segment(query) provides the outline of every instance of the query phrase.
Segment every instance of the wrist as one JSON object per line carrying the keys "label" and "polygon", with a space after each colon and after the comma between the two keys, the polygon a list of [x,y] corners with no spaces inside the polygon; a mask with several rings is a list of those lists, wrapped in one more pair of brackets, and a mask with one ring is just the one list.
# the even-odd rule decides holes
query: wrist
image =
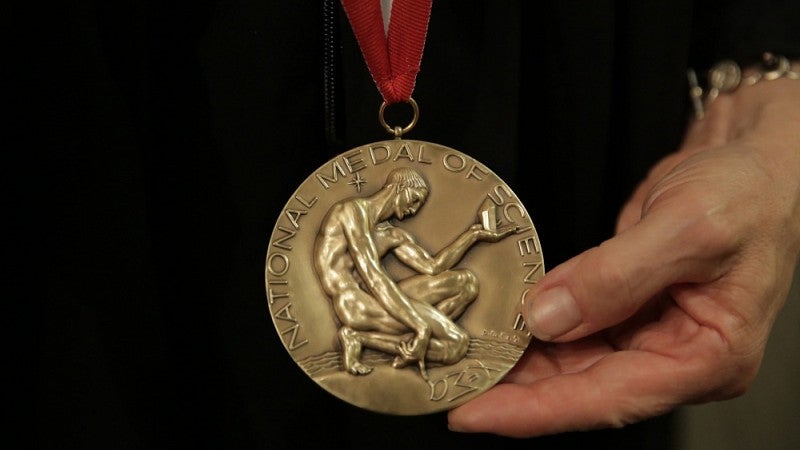
{"label": "wrist", "polygon": [[707,86],[704,90],[699,83],[697,74],[693,69],[689,69],[687,73],[690,87],[689,92],[696,119],[703,119],[705,115],[705,108],[721,94],[731,93],[742,87],[751,86],[763,81],[771,81],[784,78],[800,80],[800,61],[793,61],[787,57],[769,52],[763,52],[760,63],[745,66],[744,70],[734,60],[722,60],[712,66],[708,71],[706,79]]}
{"label": "wrist", "polygon": [[772,186],[771,195],[766,192],[770,189],[764,186],[765,201],[774,207],[773,211],[780,220],[783,233],[782,243],[795,260],[800,247],[800,204],[796,193],[800,191],[800,80],[780,79],[773,82],[759,83],[740,90],[730,95],[730,103],[728,107],[730,126],[729,142],[741,148],[746,154],[750,154],[769,177],[769,182]]}
{"label": "wrist", "polygon": [[[784,146],[794,146],[796,155],[800,155],[800,93],[800,81],[786,77],[742,86],[734,90],[721,93],[706,105],[704,117],[694,121],[689,132],[704,135],[702,141],[707,145],[718,145],[736,142],[754,143],[764,140]],[[795,68],[800,63],[795,62]]]}
{"label": "wrist", "polygon": [[[765,196],[764,203],[776,207],[773,212],[782,219],[786,248],[798,249],[800,232],[800,198],[795,198],[800,190],[800,80],[784,78],[741,86],[734,90],[722,93],[707,105],[704,118],[694,120],[689,129],[681,152],[684,158],[706,150],[729,152],[738,152],[757,166],[767,178],[766,183],[755,189]],[[730,173],[731,177],[738,177],[737,173]]]}
{"label": "wrist", "polygon": [[761,83],[744,88],[730,94],[730,119],[731,123],[730,136],[732,140],[747,140],[756,136],[760,136],[775,142],[784,142],[800,145],[800,84],[800,80],[781,79],[766,83]]}

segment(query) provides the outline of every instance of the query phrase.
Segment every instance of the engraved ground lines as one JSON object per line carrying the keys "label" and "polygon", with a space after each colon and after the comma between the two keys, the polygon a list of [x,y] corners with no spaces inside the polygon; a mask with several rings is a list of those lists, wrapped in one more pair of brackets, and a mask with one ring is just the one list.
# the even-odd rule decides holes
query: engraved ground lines
{"label": "engraved ground lines", "polygon": [[[317,355],[313,355],[298,361],[298,365],[307,373],[312,376],[324,375],[333,372],[343,370],[342,353],[338,351],[332,351]],[[365,350],[361,357],[361,361],[370,366],[385,364],[390,364],[393,360],[393,358],[383,353]]]}
{"label": "engraved ground lines", "polygon": [[[474,359],[485,359],[500,360],[514,365],[524,351],[523,347],[511,343],[473,338],[470,342],[468,351],[465,358]],[[320,376],[343,370],[342,355],[341,351],[330,351],[317,355],[313,355],[297,361],[298,365],[307,373],[312,376]],[[386,365],[392,364],[393,358],[385,353],[365,350],[360,360],[369,366]]]}
{"label": "engraved ground lines", "polygon": [[525,350],[524,347],[506,342],[487,340],[476,338],[472,338],[469,347],[466,357],[476,359],[497,359],[507,361],[512,364],[515,364]]}
{"label": "engraved ground lines", "polygon": [[313,355],[297,361],[298,365],[308,374],[314,376],[334,371],[341,370],[342,364],[341,352],[328,352],[318,355]]}

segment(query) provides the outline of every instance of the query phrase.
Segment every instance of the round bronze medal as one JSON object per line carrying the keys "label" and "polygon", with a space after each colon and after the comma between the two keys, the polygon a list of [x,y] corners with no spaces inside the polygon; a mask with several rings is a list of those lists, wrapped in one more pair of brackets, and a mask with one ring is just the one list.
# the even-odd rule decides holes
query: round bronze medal
{"label": "round bronze medal", "polygon": [[354,405],[377,412],[405,415],[423,414],[450,409],[474,397],[498,382],[519,359],[531,339],[518,308],[525,292],[545,274],[540,243],[529,214],[511,189],[489,169],[463,153],[434,143],[395,139],[361,146],[344,153],[324,164],[306,179],[285,206],[271,236],[266,262],[266,285],[270,314],[283,344],[303,371],[328,392]]}

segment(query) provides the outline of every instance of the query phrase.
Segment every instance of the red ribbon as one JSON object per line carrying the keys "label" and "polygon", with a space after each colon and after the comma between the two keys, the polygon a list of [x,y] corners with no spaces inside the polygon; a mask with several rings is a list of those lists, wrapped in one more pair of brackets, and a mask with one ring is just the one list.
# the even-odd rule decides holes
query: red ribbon
{"label": "red ribbon", "polygon": [[416,78],[419,71],[429,20],[432,0],[393,0],[391,18],[388,29],[388,33],[384,33],[380,0],[340,0],[344,8],[371,74],[384,100],[388,104],[408,101],[414,89]]}

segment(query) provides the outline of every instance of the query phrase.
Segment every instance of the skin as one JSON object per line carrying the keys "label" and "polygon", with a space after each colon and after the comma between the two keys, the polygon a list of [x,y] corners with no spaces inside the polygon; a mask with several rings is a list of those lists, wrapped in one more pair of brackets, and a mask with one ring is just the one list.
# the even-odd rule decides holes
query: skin
{"label": "skin", "polygon": [[[324,290],[331,300],[340,323],[339,339],[343,349],[345,370],[354,375],[366,375],[374,369],[360,361],[361,350],[365,347],[396,355],[394,366],[399,368],[415,362],[419,364],[422,377],[426,377],[424,361],[452,364],[462,359],[468,349],[469,335],[453,322],[478,295],[478,279],[469,270],[453,269],[471,246],[480,241],[496,242],[513,233],[516,227],[507,227],[492,232],[477,226],[471,227],[433,257],[419,245],[411,234],[389,223],[390,218],[400,220],[415,215],[425,202],[428,192],[426,188],[401,186],[388,183],[379,191],[370,197],[345,200],[331,207],[321,226],[315,245],[315,266]],[[420,274],[396,283],[381,264],[381,259],[389,253]]]}
{"label": "skin", "polygon": [[691,124],[682,147],[654,166],[620,213],[615,237],[577,256],[548,273],[525,300],[523,308],[529,327],[538,339],[501,384],[449,413],[449,426],[454,431],[496,433],[520,438],[568,431],[621,426],[667,412],[678,405],[727,399],[743,394],[756,375],[772,324],[786,299],[800,251],[800,81],[781,79],[744,87],[716,99],[707,110],[706,118]]}

